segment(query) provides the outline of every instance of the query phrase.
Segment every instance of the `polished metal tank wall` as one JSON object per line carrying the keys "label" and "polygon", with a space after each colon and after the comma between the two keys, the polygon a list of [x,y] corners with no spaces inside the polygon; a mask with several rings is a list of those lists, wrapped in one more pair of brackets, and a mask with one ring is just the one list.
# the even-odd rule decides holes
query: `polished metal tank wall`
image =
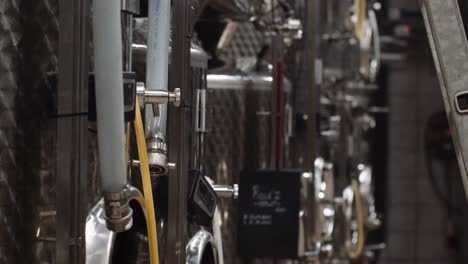
{"label": "polished metal tank wall", "polygon": [[[244,171],[252,171],[270,168],[271,139],[272,135],[271,108],[271,95],[273,80],[270,73],[251,72],[247,73],[236,72],[223,74],[207,74],[207,87],[208,131],[206,138],[206,144],[205,169],[206,175],[212,178],[216,184],[225,184],[229,185],[238,184],[240,175]],[[226,200],[220,199],[219,207],[221,211],[222,233],[225,263],[242,263],[237,254],[237,226],[238,216],[236,200]],[[283,87],[283,98],[289,95],[291,86],[288,80],[284,78]]]}
{"label": "polished metal tank wall", "polygon": [[0,166],[0,257],[0,263],[55,263],[55,246],[52,242],[54,238],[55,198],[55,158],[54,154],[55,144],[55,120],[48,117],[48,109],[52,93],[41,82],[48,72],[55,71],[57,66],[58,17],[58,0],[23,1],[5,0],[0,5],[0,148],[1,161]]}
{"label": "polished metal tank wall", "polygon": [[[227,184],[231,185],[239,182],[240,171],[250,168],[268,167],[270,139],[267,135],[270,130],[270,101],[271,91],[256,92],[253,86],[241,78],[247,78],[246,74],[240,74],[234,71],[224,73],[233,78],[239,78],[237,88],[227,83],[223,85],[225,89],[220,89],[219,85],[214,85],[210,80],[210,73],[208,77],[207,103],[208,117],[208,131],[206,138],[205,174],[214,179],[217,184]],[[220,56],[226,63],[235,64],[241,59],[255,58],[261,50],[263,45],[267,43],[262,32],[256,30],[251,23],[238,23],[237,29],[231,41],[227,47],[220,51]],[[219,206],[221,213],[222,233],[224,256],[224,263],[228,264],[235,263],[242,263],[242,259],[237,254],[237,201],[220,199]],[[247,146],[255,146],[255,151],[251,147],[247,153]]]}
{"label": "polished metal tank wall", "polygon": [[[245,170],[255,170],[261,168],[267,168],[269,163],[271,122],[270,105],[272,78],[266,74],[250,73],[252,74],[209,74],[207,78],[208,87],[207,108],[209,112],[208,124],[208,132],[206,136],[206,146],[205,169],[206,175],[214,179],[217,184],[225,184],[230,185],[239,183],[240,173]],[[238,219],[237,200],[228,200],[220,199],[219,207],[221,211],[222,233],[225,263],[242,263],[237,254],[237,223]]]}

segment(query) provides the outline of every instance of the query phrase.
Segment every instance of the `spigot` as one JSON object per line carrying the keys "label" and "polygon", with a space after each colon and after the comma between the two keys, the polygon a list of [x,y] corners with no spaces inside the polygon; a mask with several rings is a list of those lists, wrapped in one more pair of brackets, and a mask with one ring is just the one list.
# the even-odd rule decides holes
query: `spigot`
{"label": "spigot", "polygon": [[133,211],[129,205],[129,201],[133,199],[137,196],[139,191],[135,188],[130,186],[126,186],[121,192],[106,192],[103,194],[105,207],[105,215],[106,225],[109,230],[116,232],[121,232],[128,231],[132,227],[133,223],[133,219],[132,217]]}
{"label": "spigot", "polygon": [[178,108],[181,104],[181,92],[180,88],[175,88],[173,92],[162,90],[147,90],[144,83],[138,81],[137,86],[137,97],[142,108],[146,104],[153,104],[153,109],[157,109],[157,104],[164,104],[173,103]]}
{"label": "spigot", "polygon": [[232,198],[237,199],[239,194],[239,188],[238,184],[234,184],[233,186],[225,185],[212,185],[212,186],[218,197],[223,198]]}
{"label": "spigot", "polygon": [[[140,161],[138,160],[132,160],[131,162],[131,166],[137,168],[139,168],[140,164]],[[171,170],[175,170],[176,168],[176,164],[174,163],[168,162],[167,165],[168,169]]]}

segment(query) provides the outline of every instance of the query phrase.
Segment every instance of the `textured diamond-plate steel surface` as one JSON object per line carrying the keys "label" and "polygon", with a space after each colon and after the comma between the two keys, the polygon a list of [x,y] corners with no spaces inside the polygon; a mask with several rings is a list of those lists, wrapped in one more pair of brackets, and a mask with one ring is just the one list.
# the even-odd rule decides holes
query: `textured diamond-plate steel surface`
{"label": "textured diamond-plate steel surface", "polygon": [[243,164],[244,147],[243,144],[245,137],[244,132],[245,118],[244,95],[241,91],[219,90],[209,90],[208,99],[208,104],[211,120],[208,135],[206,150],[207,149],[206,170],[209,176],[213,175],[217,183],[224,184],[232,184],[235,176],[239,174]]}
{"label": "textured diamond-plate steel surface", "polygon": [[17,208],[17,181],[15,173],[17,166],[15,158],[16,157],[15,144],[16,125],[15,114],[15,95],[18,89],[19,72],[20,68],[19,62],[19,50],[18,43],[21,38],[21,32],[20,15],[18,7],[18,2],[13,0],[4,0],[0,5],[0,194],[0,263],[15,263],[15,256],[19,253],[20,247],[20,242],[15,231],[18,226],[16,223],[20,213]]}
{"label": "textured diamond-plate steel surface", "polygon": [[56,120],[50,118],[49,113],[50,93],[55,92],[48,86],[41,85],[47,73],[57,71],[58,41],[59,28],[58,17],[58,0],[30,1],[25,7],[22,16],[24,23],[24,36],[21,43],[23,56],[23,70],[20,88],[17,97],[21,103],[17,105],[18,133],[18,142],[25,143],[18,150],[18,163],[22,165],[18,175],[26,189],[20,191],[28,194],[20,194],[29,199],[23,202],[22,208],[32,221],[24,224],[23,230],[27,230],[24,246],[31,246],[33,256],[26,256],[26,260],[31,259],[35,263],[55,263],[55,244],[48,241],[55,239],[55,203],[56,199],[55,184],[56,177],[55,173],[57,164],[56,159]]}
{"label": "textured diamond-plate steel surface", "polygon": [[[271,91],[255,91],[255,87],[245,87],[245,89],[208,89],[207,102],[209,114],[208,125],[208,132],[206,138],[206,154],[205,158],[206,174],[214,179],[217,184],[226,184],[231,185],[239,182],[239,176],[242,170],[264,168],[268,165],[270,140],[269,135],[271,120],[269,115]],[[227,62],[235,62],[237,58],[256,57],[263,45],[268,44],[265,40],[262,32],[257,31],[251,23],[239,23],[237,30],[229,46],[221,52],[220,57]],[[221,200],[219,206],[222,218],[222,234],[224,254],[224,260],[225,264],[243,263],[242,259],[237,255],[237,222],[238,216],[236,200]]]}
{"label": "textured diamond-plate steel surface", "polygon": [[56,135],[56,120],[49,118],[48,107],[49,97],[52,90],[42,86],[41,82],[45,77],[47,72],[55,72],[57,67],[58,41],[58,0],[53,0],[31,1],[23,13],[24,29],[24,36],[22,44],[23,70],[20,88],[17,95],[18,101],[17,109],[18,131],[17,142],[25,144],[19,146],[17,156],[18,164],[21,164],[18,176],[24,189],[19,190],[21,196],[25,198],[21,206],[25,215],[29,215],[30,222],[25,222],[22,228],[25,233],[24,244],[34,256],[23,256],[29,261],[45,263],[55,263],[55,244],[44,240],[53,240],[55,236],[55,179],[56,157],[55,153]]}
{"label": "textured diamond-plate steel surface", "polygon": [[2,0],[0,6],[0,161],[0,263],[53,263],[55,246],[47,242],[37,241],[36,234],[41,238],[54,237],[55,193],[54,188],[55,178],[54,174],[55,164],[54,151],[55,147],[55,121],[48,119],[47,112],[50,92],[40,83],[47,71],[56,71],[57,61],[58,17],[58,1],[43,0],[26,2],[13,0]]}
{"label": "textured diamond-plate steel surface", "polygon": [[257,55],[261,50],[263,45],[269,45],[270,43],[266,40],[262,32],[256,30],[254,26],[250,23],[239,23],[235,34],[233,37],[231,42],[225,50],[224,49],[220,55],[222,59],[228,62],[233,60],[237,58],[246,57],[257,57]]}
{"label": "textured diamond-plate steel surface", "polygon": [[[245,95],[241,91],[219,90],[209,90],[208,99],[208,105],[211,116],[209,132],[206,141],[206,156],[205,160],[206,170],[206,174],[214,179],[216,183],[223,184],[232,184],[238,182],[240,172],[243,167],[245,151],[244,140],[245,142]],[[237,214],[234,208],[238,206],[232,201],[221,200],[219,206],[221,212],[223,228],[222,233],[225,263],[236,263],[236,232],[234,232],[237,222]]]}
{"label": "textured diamond-plate steel surface", "polygon": [[[208,89],[207,104],[209,115],[209,126],[206,141],[206,154],[205,161],[206,175],[213,178],[217,184],[226,184],[230,185],[238,183],[240,174],[244,170],[261,168],[268,161],[269,135],[270,118],[268,114],[270,91],[257,91],[248,86],[243,89]],[[219,206],[222,218],[222,233],[225,263],[243,263],[237,255],[237,222],[238,216],[236,200],[221,200]]]}

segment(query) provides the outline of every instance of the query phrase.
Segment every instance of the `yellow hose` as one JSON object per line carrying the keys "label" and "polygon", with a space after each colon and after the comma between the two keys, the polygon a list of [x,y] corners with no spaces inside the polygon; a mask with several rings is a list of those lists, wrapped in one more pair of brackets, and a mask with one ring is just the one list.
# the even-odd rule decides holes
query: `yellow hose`
{"label": "yellow hose", "polygon": [[126,157],[125,155],[126,161],[126,167],[128,170],[129,157],[129,153],[130,137],[130,123],[131,122],[127,123],[126,134],[126,140],[125,151]]}
{"label": "yellow hose", "polygon": [[358,239],[357,246],[355,250],[350,249],[349,254],[348,254],[351,259],[356,259],[360,257],[363,251],[365,242],[363,217],[361,204],[361,200],[358,183],[356,179],[352,179],[352,186],[354,194],[355,200],[355,212],[357,220],[358,226]]}
{"label": "yellow hose", "polygon": [[364,21],[366,20],[367,8],[367,0],[355,0],[354,3],[354,10],[356,18],[355,31],[356,36],[359,41],[361,42],[364,37]]}
{"label": "yellow hose", "polygon": [[138,100],[136,100],[135,123],[134,122],[139,157],[140,161],[140,168],[143,186],[144,196],[146,208],[146,220],[148,232],[149,244],[149,251],[151,262],[151,264],[159,264],[158,244],[157,237],[156,217],[155,214],[153,199],[152,189],[150,177],[146,143],[145,138],[142,119],[139,105]]}
{"label": "yellow hose", "polygon": [[[145,217],[146,215],[146,208],[145,199],[143,195],[142,196],[141,192],[138,192],[136,196],[135,198],[134,196],[134,200],[136,200],[139,204],[143,210]],[[148,223],[147,226],[148,228]]]}

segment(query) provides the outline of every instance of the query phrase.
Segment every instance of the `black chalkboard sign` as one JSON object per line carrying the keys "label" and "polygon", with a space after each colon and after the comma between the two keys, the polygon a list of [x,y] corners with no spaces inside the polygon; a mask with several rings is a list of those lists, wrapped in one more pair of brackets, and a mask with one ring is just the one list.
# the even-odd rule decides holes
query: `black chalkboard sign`
{"label": "black chalkboard sign", "polygon": [[239,213],[238,246],[240,256],[267,258],[297,258],[298,254],[298,220],[300,204],[300,179],[301,175],[299,172],[285,171],[280,172],[268,171],[261,171],[257,172],[245,172],[241,174],[239,188]]}

